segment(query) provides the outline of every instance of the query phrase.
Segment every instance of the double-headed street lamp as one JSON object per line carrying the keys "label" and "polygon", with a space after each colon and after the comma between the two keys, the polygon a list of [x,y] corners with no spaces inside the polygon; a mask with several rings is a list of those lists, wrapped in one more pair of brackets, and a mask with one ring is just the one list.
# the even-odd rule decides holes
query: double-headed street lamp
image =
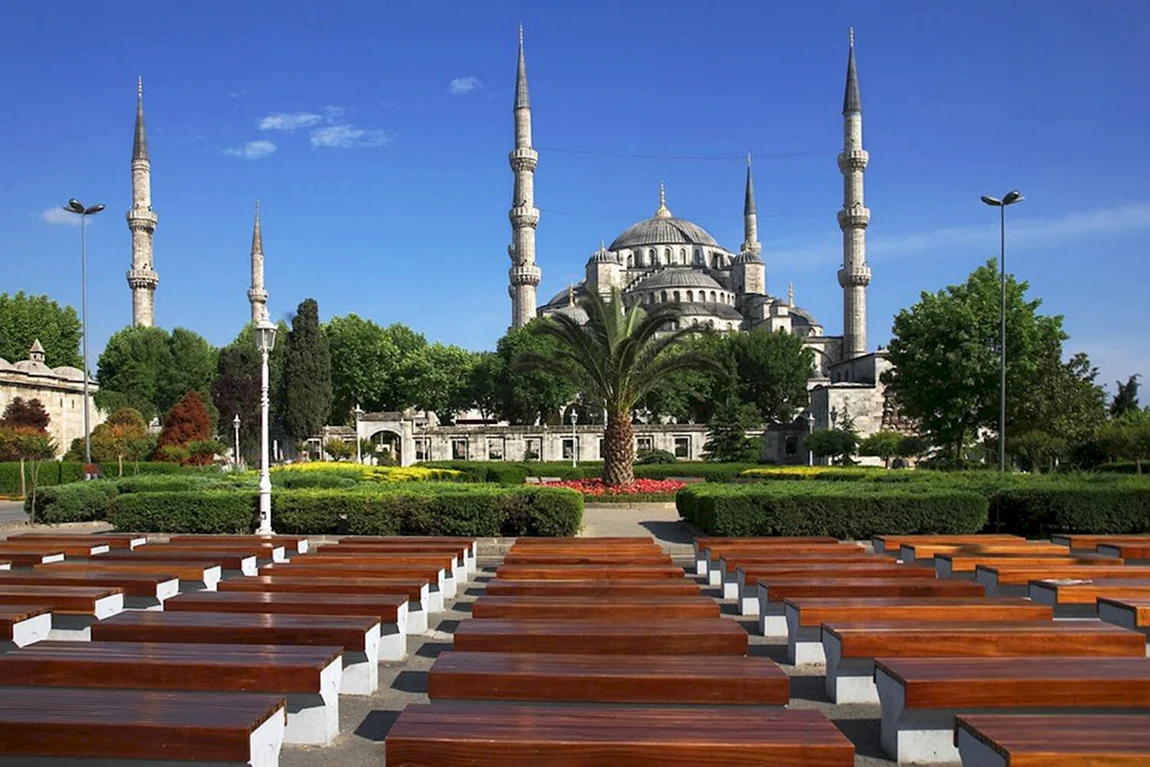
{"label": "double-headed street lamp", "polygon": [[63,209],[68,212],[81,216],[81,257],[82,309],[81,313],[82,331],[83,383],[83,415],[85,446],[85,479],[91,479],[88,468],[91,464],[89,392],[88,339],[86,300],[86,218],[91,215],[95,215],[106,208],[102,203],[87,207],[72,197]]}
{"label": "double-headed street lamp", "polygon": [[264,316],[255,327],[256,346],[261,355],[261,468],[259,484],[259,534],[265,535],[273,533],[271,523],[271,484],[269,468],[269,356],[275,345],[277,327]]}
{"label": "double-headed street lamp", "polygon": [[1005,264],[1005,207],[1024,200],[1023,195],[1017,190],[1012,190],[1000,199],[985,195],[980,198],[984,203],[1000,209],[1000,282],[1001,288],[1000,329],[1000,403],[998,429],[998,438],[999,468],[1002,473],[1006,470],[1005,450],[1006,406],[1006,288],[1007,284]]}

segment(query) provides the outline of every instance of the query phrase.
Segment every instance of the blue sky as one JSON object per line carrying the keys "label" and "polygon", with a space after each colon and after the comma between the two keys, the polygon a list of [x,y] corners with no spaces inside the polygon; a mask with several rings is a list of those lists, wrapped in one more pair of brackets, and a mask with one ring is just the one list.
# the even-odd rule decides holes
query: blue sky
{"label": "blue sky", "polygon": [[895,311],[964,276],[998,251],[996,214],[977,198],[1019,187],[1027,198],[1008,215],[1008,270],[1030,282],[1048,312],[1065,314],[1071,351],[1088,350],[1107,381],[1150,370],[1146,291],[1150,283],[1149,4],[1143,0],[1020,0],[1001,4],[896,0],[876,2],[643,1],[402,3],[371,0],[162,3],[132,9],[111,0],[57,3],[5,3],[0,10],[6,115],[0,128],[0,291],[23,289],[79,304],[78,230],[49,212],[72,196],[109,206],[89,227],[89,291],[93,350],[130,319],[129,258],[130,158],[136,74],[143,74],[156,212],[157,324],[192,327],[218,345],[230,341],[248,317],[249,253],[253,198],[261,197],[271,312],[282,317],[308,295],[318,299],[323,317],[354,312],[384,324],[404,322],[435,340],[488,349],[506,329],[512,105],[517,22],[524,22],[539,168],[536,181],[541,301],[581,278],[587,255],[630,224],[655,212],[659,180],[665,180],[670,210],[702,225],[730,249],[741,241],[743,153],[752,150],[769,292],[785,296],[787,282],[831,334],[841,332],[841,299],[835,276],[841,253],[835,215],[843,194],[837,167],[848,25],[856,28],[868,169],[870,345],[885,344]]}

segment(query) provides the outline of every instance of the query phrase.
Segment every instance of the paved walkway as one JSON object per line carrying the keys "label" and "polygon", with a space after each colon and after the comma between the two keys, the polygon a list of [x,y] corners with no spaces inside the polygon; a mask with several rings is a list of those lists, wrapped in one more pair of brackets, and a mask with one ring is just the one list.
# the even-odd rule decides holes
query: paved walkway
{"label": "paved walkway", "polygon": [[0,524],[15,522],[23,522],[27,520],[27,516],[23,509],[23,503],[18,501],[0,501]]}
{"label": "paved walkway", "polygon": [[616,504],[589,504],[585,506],[583,527],[580,532],[581,537],[610,537],[651,536],[665,548],[674,549],[691,544],[694,536],[691,528],[681,520],[673,504],[650,503],[637,504],[633,507]]}

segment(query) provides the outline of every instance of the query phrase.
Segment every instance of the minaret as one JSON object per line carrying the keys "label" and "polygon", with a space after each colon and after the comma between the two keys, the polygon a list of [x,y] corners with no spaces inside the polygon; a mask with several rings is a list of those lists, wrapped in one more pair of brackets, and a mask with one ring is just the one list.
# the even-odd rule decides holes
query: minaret
{"label": "minaret", "polygon": [[132,292],[132,320],[134,326],[152,327],[155,320],[154,293],[160,278],[153,267],[153,237],[158,218],[152,209],[150,181],[150,162],[147,150],[142,95],[142,76],[138,81],[137,96],[137,109],[131,166],[133,203],[126,216],[131,234],[132,246],[132,263],[127,275],[127,280]]}
{"label": "minaret", "polygon": [[752,160],[751,155],[748,151],[744,208],[744,240],[740,251],[753,253],[757,255],[761,253],[762,246],[758,239],[757,216],[752,171]]}
{"label": "minaret", "polygon": [[844,178],[844,205],[837,215],[839,225],[843,235],[843,263],[838,273],[838,281],[843,290],[844,303],[842,359],[849,359],[865,354],[867,349],[867,318],[866,289],[871,279],[871,271],[866,261],[866,231],[870,218],[870,212],[864,205],[864,173],[869,161],[869,155],[862,147],[862,111],[856,67],[853,26],[850,30],[850,48],[843,110],[844,124],[844,150],[838,157],[838,166]]}
{"label": "minaret", "polygon": [[538,161],[538,154],[532,147],[531,115],[526,72],[522,25],[520,24],[517,75],[514,104],[515,146],[508,157],[514,176],[514,187],[512,205],[509,214],[512,230],[512,241],[508,249],[511,260],[509,293],[512,300],[512,328],[522,327],[535,317],[537,308],[536,290],[541,278],[541,271],[536,265],[535,235],[540,213],[534,204],[534,174]]}
{"label": "minaret", "polygon": [[251,258],[251,286],[248,292],[248,296],[251,307],[252,324],[255,324],[268,317],[267,310],[268,293],[265,288],[264,279],[264,259],[260,215],[260,205],[258,197],[255,204],[255,216],[252,241]]}

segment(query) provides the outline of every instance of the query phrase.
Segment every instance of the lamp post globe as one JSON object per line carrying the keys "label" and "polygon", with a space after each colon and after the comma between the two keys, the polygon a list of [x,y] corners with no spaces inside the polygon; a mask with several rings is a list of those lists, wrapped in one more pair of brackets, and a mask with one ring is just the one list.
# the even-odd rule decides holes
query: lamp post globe
{"label": "lamp post globe", "polygon": [[239,431],[241,424],[241,419],[237,412],[234,417],[232,422],[234,433],[234,444],[233,467],[237,472],[239,469],[240,461]]}
{"label": "lamp post globe", "polygon": [[269,534],[273,532],[271,524],[271,486],[269,464],[269,356],[274,348],[277,329],[265,316],[256,326],[255,331],[257,349],[261,356],[261,463],[259,485],[259,534]]}
{"label": "lamp post globe", "polygon": [[574,407],[571,411],[572,439],[572,451],[571,456],[573,469],[577,466],[578,446],[578,441],[576,429],[578,418],[578,412]]}
{"label": "lamp post globe", "polygon": [[365,412],[358,403],[353,411],[355,419],[356,460],[357,464],[362,464],[362,451],[360,433],[360,421]]}

